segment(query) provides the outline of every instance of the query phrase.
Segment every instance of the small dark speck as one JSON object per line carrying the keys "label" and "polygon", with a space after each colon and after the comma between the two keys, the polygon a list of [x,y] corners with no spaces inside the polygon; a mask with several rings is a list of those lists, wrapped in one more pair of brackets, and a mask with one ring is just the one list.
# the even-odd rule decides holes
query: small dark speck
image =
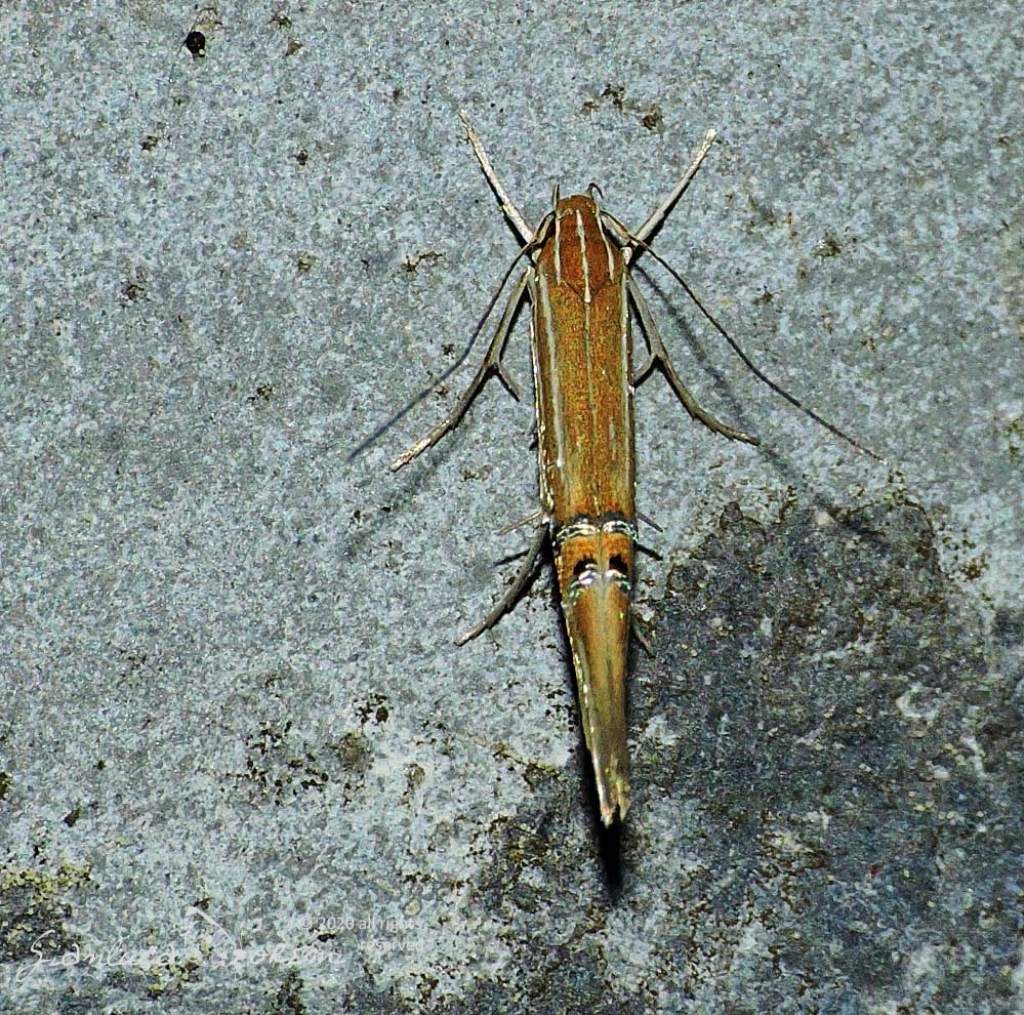
{"label": "small dark speck", "polygon": [[842,248],[836,239],[830,234],[826,233],[826,235],[814,250],[814,255],[822,259],[836,256],[840,253]]}
{"label": "small dark speck", "polygon": [[774,298],[774,294],[767,289],[764,289],[762,293],[754,299],[754,304],[765,305],[770,304]]}
{"label": "small dark speck", "polygon": [[144,285],[134,281],[126,281],[122,286],[120,290],[120,294],[123,299],[128,302],[135,302],[145,296],[146,290]]}
{"label": "small dark speck", "polygon": [[664,119],[661,109],[656,104],[642,117],[641,122],[644,128],[650,131],[661,133],[664,128]]}
{"label": "small dark speck", "polygon": [[309,153],[303,149],[296,153],[294,157],[297,162],[302,166],[305,166],[309,160]]}
{"label": "small dark speck", "polygon": [[403,262],[403,266],[406,271],[413,274],[421,263],[433,263],[441,259],[444,255],[439,252],[434,250],[427,250],[412,256],[407,257]]}
{"label": "small dark speck", "polygon": [[625,87],[607,84],[601,97],[610,99],[615,109],[620,113],[624,111],[625,105]]}
{"label": "small dark speck", "polygon": [[273,384],[264,383],[257,386],[254,394],[249,396],[248,402],[253,405],[258,402],[269,403],[272,397],[274,392]]}
{"label": "small dark speck", "polygon": [[78,821],[81,815],[81,808],[77,806],[63,817],[63,821],[68,828],[73,827]]}
{"label": "small dark speck", "polygon": [[286,49],[285,56],[288,57],[293,56],[303,48],[303,43],[293,38],[290,38]]}
{"label": "small dark speck", "polygon": [[455,347],[454,343],[444,343],[442,346],[442,351],[445,356],[451,356],[455,351]]}
{"label": "small dark speck", "polygon": [[389,713],[384,696],[377,693],[372,693],[367,700],[356,707],[358,717],[364,726],[372,715],[375,722],[381,723],[387,721]]}
{"label": "small dark speck", "polygon": [[184,44],[195,60],[206,56],[206,36],[200,31],[194,29],[188,33],[184,41]]}

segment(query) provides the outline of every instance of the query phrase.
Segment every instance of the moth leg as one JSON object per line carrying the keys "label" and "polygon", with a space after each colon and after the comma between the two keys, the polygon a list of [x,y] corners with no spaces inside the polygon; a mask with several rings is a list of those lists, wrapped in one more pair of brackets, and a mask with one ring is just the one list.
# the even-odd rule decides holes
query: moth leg
{"label": "moth leg", "polygon": [[674,391],[690,415],[711,430],[729,438],[755,445],[759,443],[758,439],[744,432],[720,422],[700,406],[676,373],[663,343],[652,315],[642,294],[630,276],[626,281],[628,292],[638,313],[650,350],[650,354],[645,364],[634,373],[632,384],[637,385],[657,364],[661,368]]}
{"label": "moth leg", "polygon": [[510,610],[528,585],[536,569],[537,558],[548,533],[548,528],[545,524],[538,527],[533,540],[526,553],[526,557],[510,588],[496,605],[479,624],[456,639],[456,644],[460,646],[473,639],[494,625],[504,614]]}
{"label": "moth leg", "polygon": [[519,528],[531,523],[547,522],[548,520],[543,510],[538,508],[528,514],[512,522],[507,524],[498,530],[498,535],[507,535]]}
{"label": "moth leg", "polygon": [[512,322],[526,291],[531,269],[527,269],[520,278],[511,294],[484,359],[471,382],[451,412],[428,433],[391,463],[391,470],[396,471],[406,465],[456,427],[483,386],[492,374],[497,374],[510,393],[518,400],[520,396],[518,387],[502,366],[501,358]]}
{"label": "moth leg", "polygon": [[631,630],[638,643],[643,649],[647,656],[653,658],[655,654],[648,639],[642,629],[636,614],[632,613],[630,618]]}
{"label": "moth leg", "polygon": [[659,533],[664,531],[663,527],[652,518],[642,512],[637,511],[637,518],[644,522]]}

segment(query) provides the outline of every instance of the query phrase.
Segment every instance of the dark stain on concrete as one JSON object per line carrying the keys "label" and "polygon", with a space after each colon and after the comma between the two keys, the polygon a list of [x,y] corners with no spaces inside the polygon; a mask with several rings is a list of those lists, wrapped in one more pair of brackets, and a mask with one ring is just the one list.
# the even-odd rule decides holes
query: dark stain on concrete
{"label": "dark stain on concrete", "polygon": [[897,1010],[963,1012],[1007,1010],[1013,995],[1012,972],[1019,962],[1024,754],[1020,660],[1021,618],[1002,612],[989,639],[980,616],[939,566],[933,529],[921,508],[898,502],[829,515],[810,509],[790,509],[775,525],[763,526],[729,507],[717,532],[672,571],[659,615],[656,659],[640,667],[633,694],[633,730],[659,716],[670,736],[649,738],[635,753],[636,803],[629,819],[643,825],[648,800],[664,796],[678,802],[678,824],[673,834],[678,859],[698,857],[699,869],[671,864],[663,886],[645,886],[636,899],[675,910],[658,947],[666,973],[692,997],[701,991],[686,974],[687,958],[710,948],[732,953],[716,995],[727,1011],[801,1010],[854,1011],[869,998],[905,1006]]}

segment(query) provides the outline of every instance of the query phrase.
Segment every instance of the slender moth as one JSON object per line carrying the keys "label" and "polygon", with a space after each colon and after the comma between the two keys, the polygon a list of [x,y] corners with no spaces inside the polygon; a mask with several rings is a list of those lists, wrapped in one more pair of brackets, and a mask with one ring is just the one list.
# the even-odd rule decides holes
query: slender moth
{"label": "slender moth", "polygon": [[[878,457],[806,407],[762,374],[699,301],[686,282],[646,244],[690,183],[715,140],[715,131],[708,130],[693,160],[670,194],[635,233],[599,206],[596,189],[562,199],[555,187],[553,208],[533,231],[506,193],[466,113],[460,112],[471,146],[529,262],[513,288],[483,362],[450,414],[391,464],[392,471],[402,468],[456,427],[487,379],[496,374],[516,398],[519,392],[501,362],[513,320],[524,298],[532,305],[532,347],[539,459],[539,509],[521,523],[536,522],[534,538],[513,584],[484,620],[457,640],[460,645],[492,626],[517,600],[533,575],[539,552],[548,537],[553,548],[561,606],[572,653],[585,741],[592,761],[602,821],[606,827],[625,816],[630,803],[629,762],[626,737],[625,692],[631,631],[637,513],[635,502],[634,388],[657,365],[690,415],[714,433],[755,445],[755,437],[718,421],[698,404],[673,367],[647,303],[629,272],[636,255],[646,250],[676,278],[703,314],[757,376],[795,406],[864,453]],[[643,365],[633,370],[630,306],[639,319],[649,353]]]}

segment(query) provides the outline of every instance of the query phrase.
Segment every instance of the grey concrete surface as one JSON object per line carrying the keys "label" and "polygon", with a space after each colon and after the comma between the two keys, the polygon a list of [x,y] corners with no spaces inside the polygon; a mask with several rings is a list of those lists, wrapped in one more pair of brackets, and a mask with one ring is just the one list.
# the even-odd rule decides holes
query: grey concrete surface
{"label": "grey concrete surface", "polygon": [[[4,4],[0,17],[0,723],[0,1012],[1022,1012],[1021,894],[1024,242],[1019,3],[774,2],[422,4]],[[557,180],[565,193],[598,181],[608,209],[637,225],[670,188],[709,125],[721,141],[656,242],[766,371],[887,458],[885,467],[851,452],[752,379],[651,261],[641,279],[680,370],[708,408],[762,436],[766,448],[736,447],[693,426],[657,377],[638,393],[640,506],[658,521],[636,599],[656,654],[636,657],[630,715],[636,801],[620,837],[597,833],[560,625],[546,576],[492,634],[458,650],[451,639],[488,609],[509,577],[493,563],[526,542],[496,531],[534,506],[532,414],[493,384],[455,435],[398,476],[385,464],[440,416],[469,377],[467,365],[350,464],[346,454],[455,360],[516,248],[460,132],[457,109],[468,109],[511,193],[536,223]],[[528,382],[527,322],[519,322],[509,368]]]}

